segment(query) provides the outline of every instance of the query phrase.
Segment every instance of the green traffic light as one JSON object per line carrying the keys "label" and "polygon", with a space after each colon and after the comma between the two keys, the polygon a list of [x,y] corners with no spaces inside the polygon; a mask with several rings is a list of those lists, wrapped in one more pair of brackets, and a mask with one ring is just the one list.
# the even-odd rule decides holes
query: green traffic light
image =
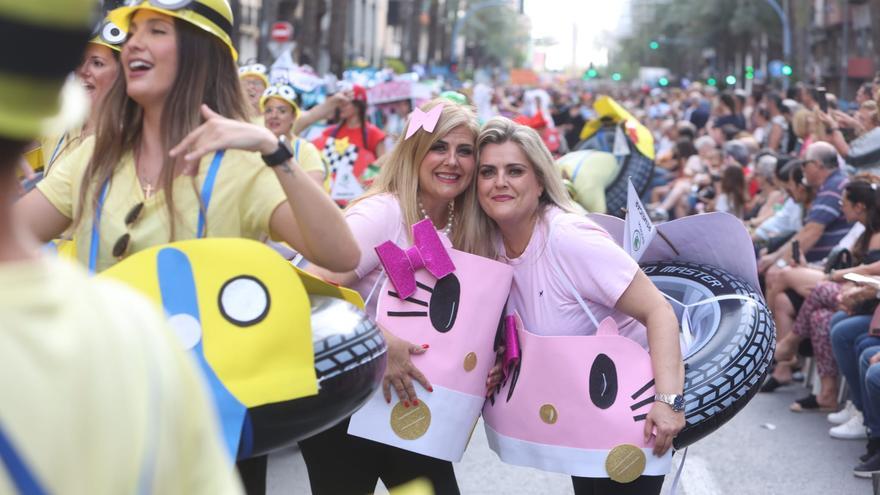
{"label": "green traffic light", "polygon": [[783,75],[787,76],[791,76],[793,72],[792,67],[789,65],[784,65],[781,71]]}
{"label": "green traffic light", "polygon": [[736,77],[733,75],[728,75],[725,79],[726,84],[730,86],[735,85],[737,81]]}
{"label": "green traffic light", "polygon": [[657,50],[659,47],[660,46],[658,42],[656,41],[651,41],[649,44],[650,49],[653,50]]}
{"label": "green traffic light", "polygon": [[663,87],[667,86],[669,83],[668,79],[666,77],[662,77],[658,80],[658,84]]}
{"label": "green traffic light", "polygon": [[619,73],[613,73],[612,76],[612,80],[616,81],[620,81],[622,78],[621,74]]}
{"label": "green traffic light", "polygon": [[714,78],[711,78],[707,79],[707,84],[710,86],[716,86],[717,84],[717,80]]}
{"label": "green traffic light", "polygon": [[748,73],[746,73],[745,78],[749,80],[755,79],[754,78],[754,74],[750,72]]}
{"label": "green traffic light", "polygon": [[590,78],[595,78],[598,74],[597,70],[595,69],[589,69],[587,72],[587,77]]}
{"label": "green traffic light", "polygon": [[745,69],[746,72],[749,73],[754,72],[754,68],[751,66],[746,66]]}

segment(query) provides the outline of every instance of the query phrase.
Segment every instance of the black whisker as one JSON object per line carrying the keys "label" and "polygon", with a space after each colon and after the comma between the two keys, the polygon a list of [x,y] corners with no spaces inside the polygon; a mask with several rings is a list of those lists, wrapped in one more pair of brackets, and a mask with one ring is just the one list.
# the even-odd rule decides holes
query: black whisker
{"label": "black whisker", "polygon": [[386,316],[393,317],[426,317],[428,312],[420,312],[416,311],[404,312],[389,311]]}
{"label": "black whisker", "polygon": [[[429,304],[421,300],[417,299],[413,297],[409,297],[404,300],[421,306],[428,307],[429,307]],[[389,295],[396,298],[399,298],[399,294],[393,291],[389,291],[388,294]]]}
{"label": "black whisker", "polygon": [[651,403],[654,401],[654,397],[649,397],[631,406],[631,410],[633,410],[634,411]]}
{"label": "black whisker", "polygon": [[427,286],[419,282],[416,282],[417,286],[422,289],[428,292],[433,293],[433,288]]}
{"label": "black whisker", "polygon": [[655,382],[653,378],[648,382],[648,383],[634,393],[631,397],[634,400],[647,391],[650,387],[654,386]]}
{"label": "black whisker", "polygon": [[639,421],[643,421],[646,419],[647,415],[648,414],[641,414],[643,415],[639,415],[633,416],[634,421],[638,422]]}

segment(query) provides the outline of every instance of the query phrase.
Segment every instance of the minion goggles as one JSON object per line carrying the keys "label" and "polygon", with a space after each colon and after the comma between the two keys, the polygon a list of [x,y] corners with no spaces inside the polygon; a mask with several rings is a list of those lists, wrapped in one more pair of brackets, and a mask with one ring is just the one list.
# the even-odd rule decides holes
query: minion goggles
{"label": "minion goggles", "polygon": [[127,33],[110,20],[105,20],[93,30],[91,41],[89,42],[105,46],[115,51],[121,51],[121,46],[127,38]]}
{"label": "minion goggles", "polygon": [[287,85],[275,85],[266,89],[260,99],[260,108],[264,113],[266,102],[271,98],[280,99],[293,107],[295,117],[298,117],[300,113],[300,109],[297,103],[297,95],[294,89]]}
{"label": "minion goggles", "polygon": [[230,48],[234,60],[237,59],[237,53],[232,43],[233,20],[231,11],[227,0],[128,0],[125,5],[111,12],[109,17],[122,29],[127,32],[131,15],[141,7],[184,20],[220,38]]}

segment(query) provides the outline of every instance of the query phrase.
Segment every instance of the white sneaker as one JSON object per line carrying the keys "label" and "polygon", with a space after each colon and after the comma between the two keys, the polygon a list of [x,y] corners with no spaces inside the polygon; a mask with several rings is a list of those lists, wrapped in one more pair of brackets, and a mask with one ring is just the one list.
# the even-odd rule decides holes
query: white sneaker
{"label": "white sneaker", "polygon": [[855,411],[855,413],[846,423],[830,428],[829,433],[832,438],[848,440],[851,439],[866,439],[867,437],[866,429],[863,420],[862,412]]}
{"label": "white sneaker", "polygon": [[827,414],[827,420],[831,423],[836,425],[840,425],[846,423],[857,411],[851,401],[847,401],[845,407],[837,412]]}

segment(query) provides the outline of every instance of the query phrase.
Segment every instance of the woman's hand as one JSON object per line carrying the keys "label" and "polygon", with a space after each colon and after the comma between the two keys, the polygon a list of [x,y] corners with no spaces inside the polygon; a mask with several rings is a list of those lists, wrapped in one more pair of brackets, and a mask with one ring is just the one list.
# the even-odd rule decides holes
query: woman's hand
{"label": "woman's hand", "polygon": [[267,128],[248,123],[226,118],[218,114],[203,104],[200,109],[205,122],[186,136],[178,145],[171,149],[170,156],[174,158],[182,155],[186,162],[197,162],[206,154],[223,149],[236,149],[248,151],[257,151],[263,154],[270,154],[278,149],[278,138]]}
{"label": "woman's hand", "polygon": [[491,396],[494,390],[502,381],[504,376],[503,369],[503,358],[505,350],[505,346],[500,346],[496,351],[496,361],[494,366],[490,370],[488,375],[486,384],[487,388],[486,396],[487,398]]}
{"label": "woman's hand", "polygon": [[653,452],[655,456],[659,457],[664,455],[670,448],[676,435],[682,430],[685,425],[685,417],[684,412],[674,412],[668,404],[660,402],[654,402],[647,416],[644,429],[645,441],[648,442],[652,434],[656,433]]}
{"label": "woman's hand", "polygon": [[419,346],[406,341],[397,337],[383,329],[388,348],[387,355],[387,364],[383,381],[383,394],[387,403],[391,403],[391,388],[394,388],[400,400],[408,407],[411,400],[417,406],[417,395],[412,382],[413,378],[420,383],[426,390],[433,391],[431,384],[412,362],[410,356],[414,354],[424,354],[428,348],[427,344]]}

